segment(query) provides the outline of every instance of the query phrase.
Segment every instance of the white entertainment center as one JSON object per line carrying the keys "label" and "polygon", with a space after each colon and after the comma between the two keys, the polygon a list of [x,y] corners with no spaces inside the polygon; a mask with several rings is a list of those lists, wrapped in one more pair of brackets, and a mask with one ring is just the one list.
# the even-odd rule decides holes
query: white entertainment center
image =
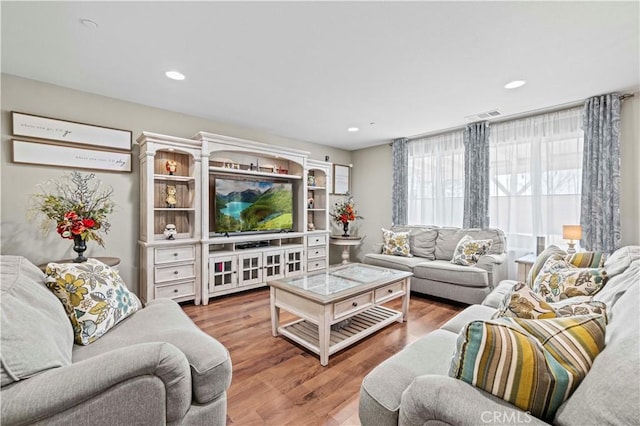
{"label": "white entertainment center", "polygon": [[[308,159],[309,152],[199,131],[189,140],[144,131],[138,139],[140,145],[141,219],[140,243],[141,253],[141,279],[140,296],[144,303],[159,297],[170,297],[178,301],[193,300],[195,304],[207,304],[209,299],[221,295],[264,286],[269,281],[327,268],[329,255],[329,189],[331,185],[331,163]],[[212,225],[217,219],[213,190],[216,180],[274,182],[285,187],[293,199],[289,226],[279,231],[243,232],[216,232]],[[164,229],[175,225],[175,234]]]}

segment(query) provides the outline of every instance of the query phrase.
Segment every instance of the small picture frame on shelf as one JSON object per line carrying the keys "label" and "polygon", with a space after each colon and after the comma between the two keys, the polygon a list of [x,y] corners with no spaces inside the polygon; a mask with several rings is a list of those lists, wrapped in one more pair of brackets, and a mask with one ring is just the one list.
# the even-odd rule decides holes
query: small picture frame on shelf
{"label": "small picture frame on shelf", "polygon": [[307,185],[310,187],[315,187],[316,185],[316,180],[314,175],[308,175],[307,180]]}

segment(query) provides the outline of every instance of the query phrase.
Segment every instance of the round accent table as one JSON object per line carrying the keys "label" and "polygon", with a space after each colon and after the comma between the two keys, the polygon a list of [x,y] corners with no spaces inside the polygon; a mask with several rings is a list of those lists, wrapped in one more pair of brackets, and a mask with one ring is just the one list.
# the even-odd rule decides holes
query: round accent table
{"label": "round accent table", "polygon": [[351,236],[347,237],[339,236],[330,236],[330,244],[343,247],[341,256],[342,260],[342,264],[348,264],[350,256],[349,251],[350,247],[361,245],[362,237]]}
{"label": "round accent table", "polygon": [[[117,270],[117,268],[121,261],[119,257],[95,257],[95,259]],[[51,262],[58,263],[73,263],[73,259],[63,259],[61,260],[55,260]],[[44,272],[46,271],[46,267],[49,262],[41,264],[37,266]]]}

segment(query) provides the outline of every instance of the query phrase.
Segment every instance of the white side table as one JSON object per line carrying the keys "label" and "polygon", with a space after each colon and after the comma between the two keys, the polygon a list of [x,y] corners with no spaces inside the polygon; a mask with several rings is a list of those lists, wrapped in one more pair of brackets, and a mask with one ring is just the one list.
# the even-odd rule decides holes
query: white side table
{"label": "white side table", "polygon": [[349,248],[352,246],[356,246],[361,245],[362,237],[351,236],[347,237],[339,236],[330,236],[330,244],[339,246],[343,247],[341,256],[342,260],[341,264],[345,264],[349,263],[350,254],[349,253]]}
{"label": "white side table", "polygon": [[519,282],[526,282],[527,277],[531,268],[535,262],[537,257],[535,254],[531,253],[526,255],[515,260],[515,262],[518,266],[517,273],[517,278]]}

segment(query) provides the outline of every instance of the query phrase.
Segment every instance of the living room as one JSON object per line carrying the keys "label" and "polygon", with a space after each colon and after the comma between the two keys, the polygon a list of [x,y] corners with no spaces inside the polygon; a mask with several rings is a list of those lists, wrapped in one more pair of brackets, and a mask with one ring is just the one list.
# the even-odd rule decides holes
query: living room
{"label": "living room", "polygon": [[[332,86],[324,89],[329,94],[304,103],[304,109],[321,121],[328,114],[343,135],[323,138],[315,128],[309,136],[285,136],[304,134],[304,129],[285,134],[278,120],[286,121],[272,113],[273,122],[268,125],[258,113],[253,124],[246,124],[243,112],[229,108],[225,112],[224,97],[214,91],[204,96],[222,99],[212,104],[218,112],[197,111],[187,103],[189,98],[205,97],[192,85],[187,94],[181,93],[180,82],[167,81],[161,68],[159,77],[150,78],[149,92],[159,92],[165,100],[161,103],[146,100],[144,96],[128,101],[127,90],[90,67],[94,57],[82,54],[87,51],[100,52],[100,31],[114,31],[112,27],[145,33],[133,17],[144,10],[152,28],[154,12],[138,5],[131,21],[118,17],[119,7],[126,8],[127,4],[92,6],[80,1],[74,5],[52,2],[49,5],[2,2],[2,254],[26,256],[34,265],[73,256],[70,242],[53,232],[43,235],[36,223],[28,219],[29,195],[49,179],[58,179],[72,169],[13,162],[12,111],[130,131],[134,140],[145,131],[188,139],[203,131],[290,149],[309,151],[309,159],[350,166],[350,191],[354,196],[358,211],[365,218],[354,222],[353,231],[364,238],[359,248],[350,250],[352,259],[362,261],[382,241],[381,229],[392,226],[393,180],[392,139],[406,137],[413,139],[464,127],[468,122],[464,117],[498,108],[505,112],[501,120],[556,110],[561,106],[580,106],[589,97],[612,92],[635,95],[622,101],[620,125],[620,246],[640,245],[640,96],[638,96],[638,3],[593,2],[582,18],[599,26],[590,42],[600,37],[600,31],[616,31],[624,37],[617,52],[625,59],[599,69],[592,76],[592,85],[557,95],[560,86],[572,86],[577,64],[591,63],[574,57],[575,44],[582,41],[570,38],[565,47],[556,51],[552,47],[562,47],[562,40],[540,42],[550,51],[539,59],[563,64],[557,72],[558,81],[548,86],[540,86],[534,75],[525,75],[529,62],[522,59],[526,54],[515,52],[512,45],[487,44],[469,34],[453,43],[450,39],[439,43],[468,46],[468,50],[487,50],[502,65],[511,61],[503,61],[502,55],[511,56],[526,65],[515,67],[508,73],[497,72],[500,67],[485,73],[471,65],[458,73],[452,59],[436,63],[445,70],[428,71],[438,86],[446,83],[439,79],[442,74],[462,77],[470,70],[483,75],[484,85],[495,85],[488,93],[479,87],[474,95],[474,85],[448,80],[448,90],[415,93],[410,82],[383,80],[385,85],[398,89],[394,104],[368,108],[365,116],[342,117],[339,121],[328,112],[351,97],[340,93],[332,93]],[[132,147],[132,173],[95,172],[104,183],[114,187],[113,200],[117,208],[111,216],[111,232],[105,236],[105,247],[89,242],[86,254],[91,257],[116,256],[120,258],[119,273],[131,291],[139,295],[140,260],[139,236],[140,236],[139,212],[141,210],[139,144]],[[228,14],[236,18],[246,13],[247,22],[233,22],[245,31],[231,55],[247,67],[252,64],[262,72],[268,72],[275,52],[240,53],[261,36],[245,32],[251,25],[258,25],[268,7],[248,3]],[[458,107],[456,116],[444,119],[433,110],[424,113],[422,122],[405,123],[384,114],[401,104],[432,103],[447,111],[451,103]],[[525,11],[521,24],[530,32],[547,32],[556,15],[566,18],[567,11],[544,9],[562,6],[545,5]],[[46,33],[37,33],[34,29],[49,22],[65,18],[61,37],[84,41],[82,47],[69,43],[69,52],[63,44],[28,55],[39,44],[45,45]],[[236,97],[278,97],[278,85],[260,89],[261,79],[252,84],[243,77],[247,71],[243,69],[238,81],[224,80]],[[125,74],[136,54],[124,50],[121,56],[112,57],[111,72]],[[384,21],[383,5],[361,4],[379,29]],[[296,91],[304,98],[309,98],[304,86],[314,79],[295,81],[286,89],[293,91],[284,98],[289,101]],[[78,75],[62,75],[56,68],[58,55],[78,69]],[[483,7],[466,3],[447,6],[434,2],[454,21],[459,8]],[[88,74],[112,91],[72,84]],[[387,60],[368,45],[367,67],[374,67]],[[189,80],[205,79],[195,62],[183,70]],[[502,88],[511,79],[522,78],[528,80],[525,86],[510,92]],[[408,75],[421,74],[415,70],[436,68],[427,60],[411,62],[415,68]],[[145,58],[149,68],[177,66],[173,59],[154,64],[152,57]],[[334,15],[329,11],[318,13],[317,20],[330,27]],[[166,53],[185,50],[185,41],[161,47]],[[349,9],[351,18],[337,21],[342,25],[354,24],[363,17]],[[510,110],[501,105],[520,96],[536,100],[530,104],[521,99]],[[34,56],[50,63],[45,67],[33,68],[27,57]],[[621,81],[615,75],[632,67],[632,81]],[[340,249],[332,246],[330,264],[340,263]],[[357,107],[376,103],[376,95],[354,102]],[[340,73],[341,67],[318,68],[315,73]],[[501,14],[518,13],[513,4],[504,3]],[[587,24],[564,30],[569,38],[572,32],[582,34]],[[94,19],[97,31],[77,22],[81,19]],[[357,124],[361,130],[354,135],[346,132],[346,127]],[[275,39],[296,39],[283,29]],[[152,49],[154,40],[140,37],[142,44]],[[360,59],[343,56],[347,68]],[[352,72],[344,75],[354,86],[359,84]],[[511,37],[513,26],[505,27],[502,39]],[[216,22],[222,26],[225,11],[219,11]],[[337,46],[319,46],[318,55]],[[300,31],[308,21],[301,20],[293,28]],[[117,38],[111,41],[123,46],[128,40]],[[195,14],[182,17],[187,26]],[[437,34],[413,33],[437,39]],[[300,126],[291,120],[286,123],[293,129]],[[302,49],[293,42],[286,49]],[[338,234],[342,230],[334,224],[333,233]],[[407,37],[413,36],[409,30],[400,34]],[[270,105],[277,112],[278,101]],[[302,7],[301,3],[293,3],[292,7]],[[331,203],[342,198],[331,197]],[[255,58],[247,62],[245,55]]]}

